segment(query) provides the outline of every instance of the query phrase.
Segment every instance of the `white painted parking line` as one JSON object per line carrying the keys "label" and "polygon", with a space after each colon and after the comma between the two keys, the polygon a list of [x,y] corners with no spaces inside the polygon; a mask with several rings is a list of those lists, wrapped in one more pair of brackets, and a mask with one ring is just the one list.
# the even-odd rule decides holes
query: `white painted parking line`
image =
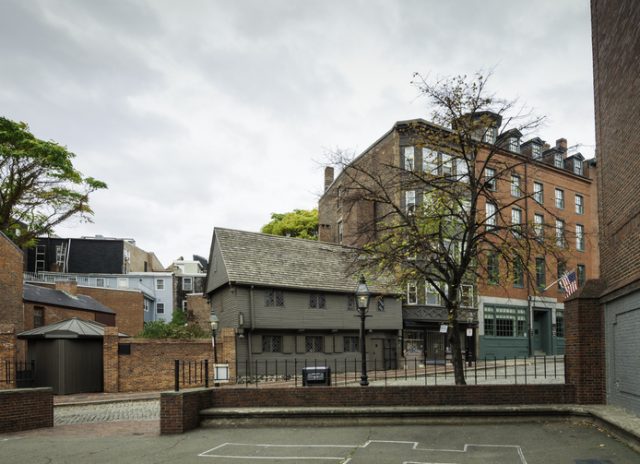
{"label": "white painted parking line", "polygon": [[[527,464],[524,454],[520,446],[516,445],[466,444],[462,449],[428,448],[419,448],[419,442],[407,441],[370,440],[362,444],[352,445],[312,444],[308,445],[236,443],[224,443],[200,453],[199,457],[224,460],[275,460],[308,461],[332,461],[341,464],[350,464],[354,459],[347,450],[355,451],[362,450],[366,453],[369,448],[376,448],[381,445],[406,446],[405,451],[398,452],[409,454],[416,453],[437,455],[438,461],[408,460],[401,460],[403,456],[398,455],[399,463],[406,464],[459,464],[464,462],[473,455],[476,457],[486,451],[494,456],[495,452],[511,462],[516,458],[520,464]],[[447,459],[447,454],[451,454],[455,461],[440,461],[443,457]]]}

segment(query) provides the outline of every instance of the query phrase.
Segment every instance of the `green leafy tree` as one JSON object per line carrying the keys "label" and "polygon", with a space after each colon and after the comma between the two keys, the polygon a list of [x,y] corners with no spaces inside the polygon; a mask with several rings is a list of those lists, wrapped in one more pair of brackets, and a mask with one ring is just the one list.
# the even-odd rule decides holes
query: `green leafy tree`
{"label": "green leafy tree", "polygon": [[[541,161],[519,154],[519,136],[539,126],[541,119],[522,112],[513,102],[501,100],[486,92],[487,76],[477,75],[471,78],[464,76],[449,78],[431,83],[416,74],[415,84],[432,108],[431,122],[417,120],[404,123],[398,128],[408,149],[403,151],[400,158],[374,151],[356,158],[340,152],[334,153],[331,162],[342,169],[341,197],[343,217],[357,216],[360,211],[374,211],[372,219],[358,223],[354,244],[360,248],[360,257],[356,265],[373,276],[392,276],[396,283],[417,301],[418,295],[428,293],[445,307],[448,327],[447,338],[451,351],[456,384],[465,384],[459,323],[474,315],[474,288],[478,280],[494,280],[497,268],[504,271],[503,283],[517,278],[526,281],[533,295],[541,290],[535,284],[535,256],[562,256],[563,250],[557,243],[565,240],[547,219],[546,224],[530,224],[522,214],[527,202],[535,201],[533,193],[527,191],[526,182],[515,184],[513,179],[534,178]],[[555,212],[540,204],[548,218],[556,218]],[[510,144],[513,138],[517,139],[517,149]],[[511,185],[511,192],[504,192],[505,185]],[[495,189],[496,183],[502,184],[502,189]]]}
{"label": "green leafy tree", "polygon": [[89,205],[89,194],[97,190],[107,188],[105,183],[91,177],[86,177],[73,167],[72,159],[76,156],[58,143],[38,139],[30,132],[27,124],[0,117],[0,230],[20,246],[28,246],[33,244],[36,237],[51,233],[54,227],[75,216],[89,222],[93,213]]}
{"label": "green leafy tree", "polygon": [[212,335],[196,324],[188,322],[185,312],[179,309],[174,309],[172,316],[172,321],[168,323],[161,320],[149,322],[145,323],[143,331],[138,336],[143,338],[158,339],[196,339],[207,338]]}
{"label": "green leafy tree", "polygon": [[272,213],[270,222],[262,227],[261,232],[268,234],[300,238],[312,240],[317,240],[318,228],[318,209],[307,210],[296,209],[292,212],[284,213]]}

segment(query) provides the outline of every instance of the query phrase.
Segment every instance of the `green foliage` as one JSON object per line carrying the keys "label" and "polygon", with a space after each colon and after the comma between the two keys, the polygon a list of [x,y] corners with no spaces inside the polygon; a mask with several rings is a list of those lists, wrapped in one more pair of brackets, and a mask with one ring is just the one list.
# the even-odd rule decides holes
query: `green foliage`
{"label": "green foliage", "polygon": [[210,333],[204,330],[196,324],[187,322],[187,317],[184,311],[178,309],[174,310],[171,323],[167,323],[161,320],[149,322],[145,323],[143,331],[138,336],[143,338],[158,339],[198,339],[210,337]]}
{"label": "green foliage", "polygon": [[296,209],[292,212],[284,213],[272,213],[270,222],[262,227],[261,232],[268,234],[284,236],[294,237],[312,240],[317,240],[318,228],[318,209],[306,210]]}
{"label": "green foliage", "polygon": [[36,237],[51,233],[54,227],[72,217],[76,217],[89,221],[93,213],[88,202],[90,193],[107,187],[106,183],[91,177],[84,177],[73,165],[72,161],[75,155],[64,147],[52,141],[44,141],[37,138],[30,132],[26,123],[19,123],[0,117],[0,230],[21,246],[33,245]]}

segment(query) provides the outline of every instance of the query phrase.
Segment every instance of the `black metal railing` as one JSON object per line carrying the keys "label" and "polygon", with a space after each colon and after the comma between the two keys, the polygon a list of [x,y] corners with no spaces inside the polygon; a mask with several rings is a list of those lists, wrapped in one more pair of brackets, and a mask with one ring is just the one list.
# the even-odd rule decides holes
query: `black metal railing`
{"label": "black metal railing", "polygon": [[209,360],[205,359],[206,360],[174,360],[174,390],[178,391],[182,388],[209,387]]}
{"label": "black metal railing", "polygon": [[33,387],[35,382],[35,360],[25,362],[19,361],[4,360],[2,368],[2,372],[0,372],[0,383],[7,385],[15,385],[16,388],[26,388]]}

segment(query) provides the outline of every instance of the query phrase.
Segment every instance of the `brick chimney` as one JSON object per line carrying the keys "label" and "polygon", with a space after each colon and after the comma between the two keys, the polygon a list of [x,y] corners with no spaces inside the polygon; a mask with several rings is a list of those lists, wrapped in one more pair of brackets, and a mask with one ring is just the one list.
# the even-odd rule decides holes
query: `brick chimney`
{"label": "brick chimney", "polygon": [[75,281],[57,281],[59,282],[55,282],[55,290],[60,290],[72,295],[77,295],[77,282]]}
{"label": "brick chimney", "polygon": [[568,152],[567,151],[567,141],[565,138],[561,138],[556,140],[556,148],[560,151],[564,153]]}
{"label": "brick chimney", "polygon": [[324,172],[324,191],[328,191],[327,190],[332,183],[334,179],[334,168],[330,166],[326,166]]}

